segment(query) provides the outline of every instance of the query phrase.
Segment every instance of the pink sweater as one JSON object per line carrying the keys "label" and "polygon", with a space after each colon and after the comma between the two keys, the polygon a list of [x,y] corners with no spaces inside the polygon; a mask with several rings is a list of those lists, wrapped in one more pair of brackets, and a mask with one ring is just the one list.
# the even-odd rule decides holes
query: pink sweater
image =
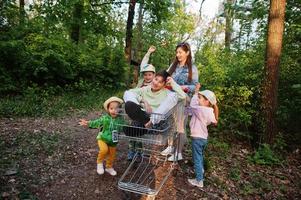
{"label": "pink sweater", "polygon": [[211,124],[212,123],[216,123],[215,114],[214,116],[213,108],[204,106],[200,106],[198,100],[198,96],[196,95],[194,95],[191,100],[190,107],[191,107],[190,111],[192,115],[191,122],[190,120],[191,137],[201,138],[206,139],[208,138],[208,131],[207,126]]}

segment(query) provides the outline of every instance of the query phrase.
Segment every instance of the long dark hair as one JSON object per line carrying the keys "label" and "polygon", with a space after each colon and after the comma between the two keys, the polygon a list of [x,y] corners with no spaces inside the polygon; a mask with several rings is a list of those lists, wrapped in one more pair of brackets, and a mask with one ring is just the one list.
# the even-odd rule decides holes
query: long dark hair
{"label": "long dark hair", "polygon": [[[186,52],[186,53],[189,52],[189,54],[188,56],[185,64],[188,66],[188,82],[191,82],[192,80],[192,61],[191,50],[190,45],[186,42],[181,42],[183,43],[179,43],[176,47],[176,51],[179,47],[180,48]],[[168,73],[172,75],[172,74],[176,69],[176,68],[179,63],[178,59],[177,58],[176,56],[169,70],[168,69]]]}

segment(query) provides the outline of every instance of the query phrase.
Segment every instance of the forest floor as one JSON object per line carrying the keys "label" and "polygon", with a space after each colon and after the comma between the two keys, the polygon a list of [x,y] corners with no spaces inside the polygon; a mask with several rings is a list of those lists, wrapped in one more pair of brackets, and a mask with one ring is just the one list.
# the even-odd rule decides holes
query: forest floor
{"label": "forest floor", "polygon": [[[57,119],[33,118],[0,118],[0,199],[112,199],[146,199],[146,197],[119,190],[117,184],[123,173],[129,164],[126,158],[127,150],[127,144],[124,140],[118,144],[118,154],[115,166],[118,175],[113,177],[106,173],[100,176],[96,172],[96,158],[98,150],[96,140],[97,130],[89,129],[78,126],[78,120],[82,114],[75,115]],[[206,151],[208,171],[206,169],[204,188],[200,189],[189,185],[186,179],[193,177],[193,168],[190,147],[186,147],[184,162],[180,161],[163,186],[156,198],[162,200],[176,199],[180,200],[187,199],[301,199],[301,157],[298,149],[287,156],[284,162],[275,166],[269,166],[255,165],[247,159],[252,152],[248,145],[235,142],[231,144],[213,138]],[[101,113],[91,112],[83,117],[90,119],[94,118]],[[156,176],[160,177],[160,171]]]}

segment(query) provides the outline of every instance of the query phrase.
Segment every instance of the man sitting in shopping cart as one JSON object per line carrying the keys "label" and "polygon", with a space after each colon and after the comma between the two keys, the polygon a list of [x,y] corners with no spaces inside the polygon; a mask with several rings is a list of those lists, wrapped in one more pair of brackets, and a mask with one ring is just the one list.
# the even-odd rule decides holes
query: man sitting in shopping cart
{"label": "man sitting in shopping cart", "polygon": [[[125,108],[126,113],[131,119],[136,121],[142,124],[145,128],[150,128],[154,125],[158,124],[162,120],[157,117],[153,117],[152,113],[165,115],[165,114],[176,105],[179,100],[183,100],[187,97],[185,93],[182,89],[165,70],[157,73],[149,86],[127,90],[124,94]],[[166,86],[170,86],[172,89],[172,91],[166,88]]]}

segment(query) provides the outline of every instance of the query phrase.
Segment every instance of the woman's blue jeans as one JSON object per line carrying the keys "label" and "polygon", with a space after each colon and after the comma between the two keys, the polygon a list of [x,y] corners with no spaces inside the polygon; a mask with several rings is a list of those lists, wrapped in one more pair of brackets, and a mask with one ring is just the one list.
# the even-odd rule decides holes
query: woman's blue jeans
{"label": "woman's blue jeans", "polygon": [[207,144],[207,139],[197,138],[192,138],[192,150],[194,165],[195,172],[196,176],[196,180],[199,181],[203,180],[204,178],[204,150]]}

